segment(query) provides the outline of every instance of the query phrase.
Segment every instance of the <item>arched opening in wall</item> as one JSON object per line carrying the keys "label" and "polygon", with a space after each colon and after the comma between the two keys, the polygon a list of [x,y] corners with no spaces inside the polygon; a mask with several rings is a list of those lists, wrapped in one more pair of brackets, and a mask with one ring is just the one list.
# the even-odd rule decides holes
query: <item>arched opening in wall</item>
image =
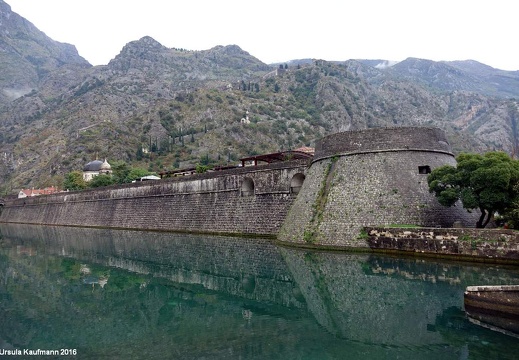
{"label": "arched opening in wall", "polygon": [[298,194],[302,186],[305,179],[305,175],[301,173],[297,173],[292,177],[290,185],[290,193],[297,194]]}
{"label": "arched opening in wall", "polygon": [[254,185],[254,181],[250,178],[244,178],[241,187],[241,196],[250,196],[254,195],[254,189],[255,189]]}

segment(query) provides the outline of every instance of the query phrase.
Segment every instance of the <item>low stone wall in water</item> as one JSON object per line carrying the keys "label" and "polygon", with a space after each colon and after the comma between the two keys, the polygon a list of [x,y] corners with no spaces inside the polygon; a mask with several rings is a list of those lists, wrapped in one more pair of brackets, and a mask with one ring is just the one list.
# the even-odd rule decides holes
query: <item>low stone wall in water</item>
{"label": "low stone wall in water", "polygon": [[394,252],[400,252],[439,257],[451,257],[463,259],[469,258],[474,261],[512,263],[519,264],[519,232],[507,229],[483,229],[461,228],[410,228],[366,227],[364,235],[370,248],[375,251]]}

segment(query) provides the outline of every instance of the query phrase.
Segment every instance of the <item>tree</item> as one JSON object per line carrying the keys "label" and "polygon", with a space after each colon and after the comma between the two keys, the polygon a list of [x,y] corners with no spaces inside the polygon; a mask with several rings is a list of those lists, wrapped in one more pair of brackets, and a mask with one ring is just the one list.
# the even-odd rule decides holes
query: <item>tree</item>
{"label": "tree", "polygon": [[207,172],[210,168],[209,166],[201,164],[197,164],[196,167],[196,173],[203,173]]}
{"label": "tree", "polygon": [[82,172],[78,171],[72,171],[65,175],[65,179],[64,180],[63,185],[66,190],[79,190],[84,189],[88,186],[83,178],[83,176]]}
{"label": "tree", "polygon": [[142,160],[144,153],[142,148],[142,144],[141,146],[140,144],[136,152],[136,159],[140,161],[141,160]]}
{"label": "tree", "polygon": [[112,176],[114,183],[120,183],[118,184],[128,183],[127,179],[128,175],[129,174],[131,169],[128,164],[123,161],[114,161],[111,166],[112,170]]}
{"label": "tree", "polygon": [[206,156],[201,157],[200,162],[201,165],[208,165],[212,162],[211,161],[209,157],[209,154],[204,155]]}
{"label": "tree", "polygon": [[96,176],[91,180],[89,181],[88,186],[92,188],[108,186],[114,184],[115,184],[115,180],[112,176],[105,174],[101,174]]}
{"label": "tree", "polygon": [[155,173],[147,171],[146,169],[138,168],[132,168],[129,173],[126,179],[126,182],[130,183],[135,180],[139,179],[142,177],[149,175],[156,175]]}
{"label": "tree", "polygon": [[441,205],[453,206],[459,199],[467,210],[480,209],[481,215],[476,224],[476,228],[484,228],[496,212],[503,213],[509,210],[518,199],[519,169],[519,161],[513,160],[505,152],[490,152],[483,155],[477,154],[460,154],[457,158],[457,167],[447,165],[434,169],[428,177],[429,192],[434,192]]}

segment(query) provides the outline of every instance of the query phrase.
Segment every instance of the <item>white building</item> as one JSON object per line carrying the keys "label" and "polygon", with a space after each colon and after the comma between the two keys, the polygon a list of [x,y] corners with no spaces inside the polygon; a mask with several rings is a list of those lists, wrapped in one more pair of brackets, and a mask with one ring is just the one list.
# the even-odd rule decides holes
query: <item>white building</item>
{"label": "white building", "polygon": [[84,166],[83,171],[83,178],[86,182],[91,180],[96,176],[102,174],[106,174],[108,175],[112,173],[111,167],[105,158],[104,162],[100,160],[95,160],[88,163]]}

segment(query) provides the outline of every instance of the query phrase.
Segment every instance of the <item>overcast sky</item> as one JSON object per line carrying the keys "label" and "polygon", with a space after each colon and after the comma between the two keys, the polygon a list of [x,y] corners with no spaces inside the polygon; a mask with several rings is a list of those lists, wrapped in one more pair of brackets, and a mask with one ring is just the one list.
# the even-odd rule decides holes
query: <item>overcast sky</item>
{"label": "overcast sky", "polygon": [[218,45],[237,45],[265,63],[283,62],[294,59],[311,58],[328,60],[379,59],[398,61],[411,57],[435,60],[475,60],[499,69],[519,71],[518,29],[519,3],[514,0],[438,0],[434,1],[414,0],[321,0],[317,1],[267,0],[254,1],[222,0],[5,0],[15,12],[27,19],[54,40],[75,45],[80,55],[94,65],[106,64],[117,55],[125,44],[148,35],[167,47],[174,47],[192,50],[206,50]]}

